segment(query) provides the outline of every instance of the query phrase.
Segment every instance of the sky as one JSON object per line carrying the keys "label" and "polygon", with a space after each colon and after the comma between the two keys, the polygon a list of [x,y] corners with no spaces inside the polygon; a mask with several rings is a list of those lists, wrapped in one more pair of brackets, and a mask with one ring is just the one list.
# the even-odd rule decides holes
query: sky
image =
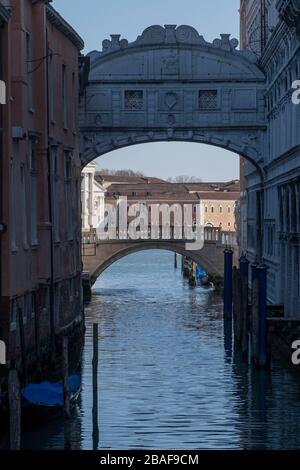
{"label": "sky", "polygon": [[[85,53],[94,50],[102,50],[102,41],[112,34],[119,34],[130,41],[134,41],[146,27],[155,24],[185,24],[195,27],[206,40],[211,41],[222,33],[230,33],[234,37],[239,37],[239,0],[137,0],[110,0],[106,1],[98,0],[54,0],[52,4],[67,21],[72,25],[85,41]],[[147,144],[134,146],[112,152],[103,156],[97,160],[98,166],[104,168],[119,169],[130,168],[136,171],[141,171],[150,176],[158,176],[163,178],[184,175],[196,176],[205,180],[223,181],[239,178],[239,160],[237,155],[215,147],[201,144],[167,142]]]}

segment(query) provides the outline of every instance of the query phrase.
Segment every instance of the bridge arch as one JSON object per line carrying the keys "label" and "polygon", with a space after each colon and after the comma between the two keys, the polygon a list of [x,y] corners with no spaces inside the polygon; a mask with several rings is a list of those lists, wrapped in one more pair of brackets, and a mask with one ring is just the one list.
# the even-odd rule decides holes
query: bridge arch
{"label": "bridge arch", "polygon": [[92,256],[84,256],[84,272],[88,273],[91,284],[93,285],[101,274],[113,264],[117,261],[131,254],[142,251],[149,250],[161,250],[170,251],[189,258],[199,265],[204,268],[213,281],[220,282],[223,277],[224,268],[223,259],[223,252],[225,246],[215,240],[206,241],[202,250],[187,250],[185,242],[181,240],[158,240],[154,241],[148,240],[144,240],[130,241],[126,240],[122,241],[102,241],[94,245],[94,252]]}
{"label": "bridge arch", "polygon": [[265,86],[265,77],[257,62],[256,58],[251,52],[237,50],[238,42],[227,34],[222,34],[210,44],[193,28],[189,26],[164,25],[165,27],[155,25],[148,28],[132,44],[118,35],[111,35],[111,40],[103,40],[103,48],[101,52],[93,51],[87,55],[89,70],[81,101],[80,125],[81,129],[81,158],[83,166],[98,157],[116,149],[147,142],[175,141],[204,143],[229,150],[250,160],[262,174],[264,157],[266,152],[265,143],[266,128],[264,94]]}

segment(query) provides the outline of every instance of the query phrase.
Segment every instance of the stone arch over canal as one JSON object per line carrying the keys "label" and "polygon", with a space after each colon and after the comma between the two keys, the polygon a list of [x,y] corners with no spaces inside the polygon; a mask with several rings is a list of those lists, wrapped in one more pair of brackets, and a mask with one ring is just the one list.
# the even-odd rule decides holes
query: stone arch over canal
{"label": "stone arch over canal", "polygon": [[81,134],[81,160],[83,166],[100,156],[119,148],[143,143],[164,141],[195,142],[218,146],[243,156],[254,164],[258,170],[260,182],[263,174],[264,145],[266,130],[264,93],[265,87],[265,77],[257,62],[256,56],[249,51],[238,51],[238,41],[223,33],[211,43],[206,41],[193,27],[187,26],[166,25],[164,26],[150,26],[132,44],[115,34],[103,41],[103,51],[93,51],[87,55],[89,66],[86,70],[85,83],[81,100],[80,122]]}
{"label": "stone arch over canal", "polygon": [[213,228],[205,228],[204,237],[204,245],[202,249],[191,249],[191,245],[187,244],[187,240],[170,239],[150,240],[152,239],[126,240],[119,239],[113,240],[98,240],[94,232],[83,238],[83,267],[85,284],[93,285],[101,274],[115,262],[131,254],[146,250],[155,250],[159,249],[173,252],[183,256],[188,257],[197,264],[204,268],[211,280],[217,284],[222,283],[224,271],[224,250],[227,245],[232,247],[235,261],[237,261],[237,248],[235,234],[230,232],[223,232],[219,229]]}

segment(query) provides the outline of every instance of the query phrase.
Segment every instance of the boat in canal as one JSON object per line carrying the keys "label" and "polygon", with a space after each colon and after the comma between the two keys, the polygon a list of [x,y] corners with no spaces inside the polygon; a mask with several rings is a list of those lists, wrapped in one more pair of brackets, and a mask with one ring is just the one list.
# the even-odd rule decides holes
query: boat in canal
{"label": "boat in canal", "polygon": [[[55,418],[63,415],[64,403],[63,382],[53,382],[45,381],[37,384],[29,384],[21,390],[22,400],[22,410],[26,418],[27,415],[31,419],[35,418],[41,420]],[[74,405],[77,400],[81,390],[81,378],[80,374],[73,374],[69,376],[70,403]]]}

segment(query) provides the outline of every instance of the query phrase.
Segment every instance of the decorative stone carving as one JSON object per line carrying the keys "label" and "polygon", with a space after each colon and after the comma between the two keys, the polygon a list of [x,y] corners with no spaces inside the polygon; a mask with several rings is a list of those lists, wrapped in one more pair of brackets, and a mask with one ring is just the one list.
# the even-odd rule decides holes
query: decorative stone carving
{"label": "decorative stone carving", "polygon": [[172,92],[169,92],[165,94],[165,103],[166,105],[170,110],[174,108],[174,107],[178,102],[178,96],[176,93]]}
{"label": "decorative stone carving", "polygon": [[[120,39],[120,35],[116,34],[111,34],[111,40],[105,39],[102,44],[103,48],[102,53],[108,53],[118,49],[124,49],[141,45],[166,44],[184,44],[199,45],[223,49],[221,50],[234,52],[239,55],[247,57],[253,61],[258,59],[248,50],[237,50],[238,44],[238,40],[234,38],[230,39],[230,34],[222,34],[211,43],[206,41],[202,35],[200,35],[196,29],[190,26],[182,25],[178,27],[175,25],[166,25],[163,27],[159,25],[155,25],[147,28],[142,33],[134,42],[130,43],[125,39]],[[300,0],[293,0],[294,2],[298,2]]]}
{"label": "decorative stone carving", "polygon": [[178,54],[175,52],[163,57],[162,62],[162,73],[168,75],[178,74],[179,70]]}
{"label": "decorative stone carving", "polygon": [[95,118],[95,123],[98,127],[99,126],[102,124],[102,118],[100,114],[97,114]]}
{"label": "decorative stone carving", "polygon": [[174,115],[173,114],[169,114],[167,118],[167,124],[171,126],[175,125],[176,119]]}
{"label": "decorative stone carving", "polygon": [[179,26],[176,30],[176,37],[178,42],[187,43],[192,43],[199,44],[199,42],[203,44],[207,44],[203,37],[199,35],[198,31],[192,27],[183,25]]}
{"label": "decorative stone carving", "polygon": [[214,39],[213,44],[213,46],[221,49],[231,51],[235,50],[238,46],[239,43],[237,39],[234,38],[230,40],[230,34],[221,34],[221,39]]}

